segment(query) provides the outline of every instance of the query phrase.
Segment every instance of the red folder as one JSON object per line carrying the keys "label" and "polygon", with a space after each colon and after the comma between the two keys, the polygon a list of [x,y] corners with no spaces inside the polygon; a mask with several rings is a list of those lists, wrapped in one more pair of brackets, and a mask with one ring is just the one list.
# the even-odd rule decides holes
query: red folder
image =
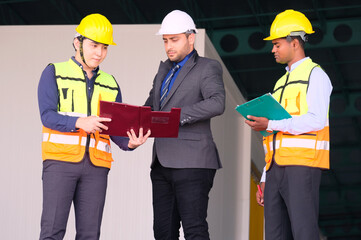
{"label": "red folder", "polygon": [[151,108],[147,106],[138,106],[120,103],[104,101],[100,101],[99,108],[99,116],[104,117],[111,118],[112,122],[103,122],[104,125],[108,126],[108,130],[103,130],[102,133],[114,136],[123,136],[127,137],[127,131],[133,129],[138,137],[139,133],[139,128],[143,128],[144,135],[150,128],[151,132],[150,138],[151,137],[176,138],[178,135],[180,115],[181,108],[172,108],[170,112],[156,111],[151,111]]}

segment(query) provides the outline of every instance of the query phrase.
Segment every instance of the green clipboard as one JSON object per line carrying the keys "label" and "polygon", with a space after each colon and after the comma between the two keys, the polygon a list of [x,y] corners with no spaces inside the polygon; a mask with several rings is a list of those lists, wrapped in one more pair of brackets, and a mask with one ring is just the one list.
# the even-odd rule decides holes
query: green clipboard
{"label": "green clipboard", "polygon": [[[261,96],[236,107],[235,109],[244,117],[248,120],[247,115],[259,117],[264,117],[270,120],[280,120],[290,118],[292,117],[274,98],[270,93]],[[259,131],[264,137],[268,136],[278,132],[277,131],[269,132],[265,131]]]}

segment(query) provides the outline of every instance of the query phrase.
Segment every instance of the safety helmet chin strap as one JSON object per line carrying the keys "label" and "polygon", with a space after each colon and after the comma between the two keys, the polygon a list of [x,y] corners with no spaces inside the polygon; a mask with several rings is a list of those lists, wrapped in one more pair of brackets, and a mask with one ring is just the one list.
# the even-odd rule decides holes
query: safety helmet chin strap
{"label": "safety helmet chin strap", "polygon": [[81,58],[85,65],[89,67],[90,68],[87,64],[84,57],[83,48],[83,41],[85,38],[84,36],[81,36],[77,37],[80,43],[79,50]]}

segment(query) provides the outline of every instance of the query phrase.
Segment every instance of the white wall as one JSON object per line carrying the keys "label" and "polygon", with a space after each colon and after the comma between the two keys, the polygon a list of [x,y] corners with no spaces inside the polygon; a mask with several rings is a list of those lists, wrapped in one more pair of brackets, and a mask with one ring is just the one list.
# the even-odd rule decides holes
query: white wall
{"label": "white wall", "polygon": [[[0,185],[1,192],[0,205],[0,231],[1,239],[23,240],[28,239],[37,239],[39,234],[42,199],[42,188],[41,175],[42,171],[41,150],[41,125],[37,103],[37,85],[42,71],[48,63],[65,61],[74,53],[71,44],[75,26],[0,26],[1,35],[0,42],[2,49],[0,61],[1,74],[0,81],[0,94],[1,114],[0,123],[3,133],[0,143],[1,152]],[[227,99],[227,105],[225,114],[214,119],[212,125],[215,138],[222,160],[224,168],[218,171],[211,195],[209,210],[209,219],[211,238],[217,240],[248,239],[250,159],[250,129],[244,126],[242,117],[234,111],[234,106],[245,102],[223,64]],[[115,161],[109,175],[109,183],[103,220],[101,240],[123,239],[136,240],[152,240],[152,217],[150,170],[152,139],[134,152],[123,152],[113,147]],[[124,102],[132,104],[142,105],[147,97],[160,61],[166,59],[161,38],[153,34],[159,29],[158,25],[115,25],[114,30],[114,40],[118,46],[110,46],[107,58],[100,68],[115,76],[121,88]],[[196,48],[201,55],[221,60],[202,29],[197,36]],[[65,239],[74,239],[74,216],[71,212],[68,224],[68,229]]]}

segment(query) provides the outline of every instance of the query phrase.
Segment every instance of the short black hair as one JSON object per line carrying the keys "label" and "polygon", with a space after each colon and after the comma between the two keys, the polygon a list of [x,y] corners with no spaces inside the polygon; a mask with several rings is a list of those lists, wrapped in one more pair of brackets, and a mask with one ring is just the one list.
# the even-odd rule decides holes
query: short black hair
{"label": "short black hair", "polygon": [[286,39],[289,43],[290,42],[296,39],[297,39],[302,49],[304,50],[305,41],[299,36],[287,36]]}

